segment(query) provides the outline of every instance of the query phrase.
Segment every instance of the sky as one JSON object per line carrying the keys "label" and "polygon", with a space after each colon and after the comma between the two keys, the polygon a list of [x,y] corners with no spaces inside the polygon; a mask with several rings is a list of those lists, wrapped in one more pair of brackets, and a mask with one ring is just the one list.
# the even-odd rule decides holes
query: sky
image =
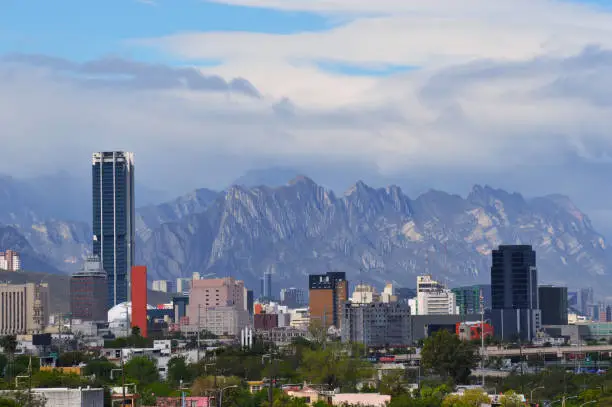
{"label": "sky", "polygon": [[155,189],[178,194],[197,187],[222,188],[250,169],[290,168],[314,175],[315,181],[340,190],[359,178],[376,185],[398,183],[411,195],[432,187],[466,195],[473,183],[487,184],[533,196],[554,193],[568,194],[593,220],[598,230],[612,232],[611,184],[612,158],[612,1],[508,0],[131,0],[35,2],[30,0],[2,0],[0,8],[0,134],[3,155],[0,172],[16,176],[32,176],[64,170],[87,176],[92,151],[127,150],[135,152],[138,180]]}

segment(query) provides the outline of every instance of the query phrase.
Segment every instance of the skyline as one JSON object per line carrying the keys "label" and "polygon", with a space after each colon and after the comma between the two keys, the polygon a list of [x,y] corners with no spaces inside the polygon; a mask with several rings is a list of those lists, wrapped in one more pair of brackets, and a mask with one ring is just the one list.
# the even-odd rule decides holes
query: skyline
{"label": "skyline", "polygon": [[139,182],[176,195],[200,186],[220,189],[250,169],[274,167],[293,168],[332,188],[362,179],[375,185],[399,183],[411,196],[426,187],[464,194],[471,184],[487,184],[533,196],[557,192],[567,194],[592,218],[601,232],[612,230],[612,211],[604,204],[612,194],[604,189],[610,169],[612,82],[609,75],[612,64],[612,2],[520,1],[511,2],[474,0],[451,6],[442,1],[388,0],[373,4],[360,0],[246,0],[206,1],[114,1],[86,5],[72,0],[56,4],[38,4],[34,14],[30,2],[9,2],[0,22],[0,113],[5,152],[0,172],[16,176],[30,176],[61,170],[82,172],[92,151],[134,150],[139,162]]}

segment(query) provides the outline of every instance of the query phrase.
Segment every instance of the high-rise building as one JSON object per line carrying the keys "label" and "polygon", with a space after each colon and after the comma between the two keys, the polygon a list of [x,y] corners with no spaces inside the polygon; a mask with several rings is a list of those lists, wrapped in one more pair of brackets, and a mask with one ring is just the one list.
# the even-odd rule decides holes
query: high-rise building
{"label": "high-rise building", "polygon": [[47,283],[36,284],[32,283],[24,284],[0,284],[0,335],[36,334],[42,333],[47,324],[49,312],[49,292]]}
{"label": "high-rise building", "polygon": [[492,319],[496,336],[509,340],[532,340],[541,326],[541,317],[538,298],[538,283],[536,261],[536,254],[530,245],[501,245],[492,252],[491,281],[492,305]]}
{"label": "high-rise building", "polygon": [[272,284],[272,272],[268,271],[267,270],[264,274],[263,283],[263,299],[270,301],[274,299],[273,297]]}
{"label": "high-rise building", "polygon": [[384,303],[380,302],[366,303],[358,303],[346,302],[344,308],[343,322],[341,332],[343,342],[351,342],[362,343],[368,346],[382,347],[387,346],[405,346],[411,344],[410,317],[410,307],[405,303],[398,302]]}
{"label": "high-rise building", "polygon": [[423,292],[436,292],[442,290],[446,288],[443,284],[433,279],[431,275],[424,275],[420,276],[417,276],[417,294]]}
{"label": "high-rise building", "polygon": [[101,259],[103,268],[107,273],[108,295],[108,309],[128,300],[128,274],[134,262],[135,222],[134,181],[134,154],[127,152],[99,152],[93,154],[92,163],[93,221],[93,254]]}
{"label": "high-rise building", "polygon": [[193,280],[187,307],[187,315],[189,322],[188,330],[206,329],[218,335],[237,335],[249,322],[249,315],[247,309],[246,292],[243,280],[237,280],[232,277]]}
{"label": "high-rise building", "polygon": [[589,316],[590,308],[594,303],[594,293],[592,287],[587,287],[589,288],[584,288],[580,289],[580,309],[581,313],[585,316]]}
{"label": "high-rise building", "polygon": [[408,301],[413,315],[456,315],[457,311],[455,293],[445,287],[445,285],[435,280],[429,275],[417,276],[417,292],[416,297]]}
{"label": "high-rise building", "polygon": [[254,309],[254,295],[253,290],[246,290],[246,309],[249,313],[249,315],[253,315]]}
{"label": "high-rise building", "polygon": [[328,272],[323,275],[309,275],[309,299],[310,323],[318,323],[327,328],[333,325],[340,330],[342,326],[344,304],[348,299],[348,283],[345,272]]}
{"label": "high-rise building", "polygon": [[171,293],[175,292],[175,290],[173,282],[168,280],[154,280],[152,283],[152,291],[158,291],[162,292]]}
{"label": "high-rise building", "polygon": [[484,306],[484,310],[491,310],[491,285],[473,285],[471,286],[466,286],[454,288],[451,290],[455,293],[456,303],[460,315],[477,314],[481,313],[480,299],[482,294]]}
{"label": "high-rise building", "polygon": [[176,291],[179,295],[180,294],[188,295],[191,288],[191,284],[192,280],[191,278],[177,278],[176,283]]}
{"label": "high-rise building", "polygon": [[131,327],[139,327],[141,336],[147,337],[148,324],[147,315],[147,268],[144,266],[133,266],[131,270],[131,305],[132,309],[131,316]]}
{"label": "high-rise building", "polygon": [[4,252],[0,252],[0,269],[8,271],[17,271],[21,270],[21,265],[20,256],[18,252],[11,250],[7,250]]}
{"label": "high-rise building", "polygon": [[568,294],[567,287],[543,286],[538,287],[539,302],[541,313],[541,321],[542,325],[568,325]]}
{"label": "high-rise building", "polygon": [[70,281],[70,297],[72,318],[87,321],[107,321],[107,310],[106,312],[108,290],[107,279],[107,275],[102,266],[99,257],[95,256],[87,257],[81,270],[73,274]]}
{"label": "high-rise building", "polygon": [[298,308],[302,306],[306,303],[304,290],[299,288],[292,287],[290,288],[285,288],[281,289],[280,294],[280,301],[282,305],[286,305],[290,308]]}

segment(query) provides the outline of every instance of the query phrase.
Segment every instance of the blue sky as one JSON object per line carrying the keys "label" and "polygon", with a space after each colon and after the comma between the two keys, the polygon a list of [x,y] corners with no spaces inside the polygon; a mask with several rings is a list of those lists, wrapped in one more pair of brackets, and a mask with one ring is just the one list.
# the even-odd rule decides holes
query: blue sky
{"label": "blue sky", "polygon": [[47,54],[80,61],[92,59],[111,54],[152,62],[167,62],[168,58],[151,51],[127,45],[126,41],[134,38],[155,37],[184,32],[239,31],[285,34],[306,31],[322,30],[330,27],[331,23],[324,17],[313,13],[301,12],[286,12],[260,8],[225,5],[198,0],[158,0],[153,4],[132,0],[117,0],[95,1],[69,0],[36,2],[29,0],[8,0],[3,3],[0,15],[0,53],[18,52]]}

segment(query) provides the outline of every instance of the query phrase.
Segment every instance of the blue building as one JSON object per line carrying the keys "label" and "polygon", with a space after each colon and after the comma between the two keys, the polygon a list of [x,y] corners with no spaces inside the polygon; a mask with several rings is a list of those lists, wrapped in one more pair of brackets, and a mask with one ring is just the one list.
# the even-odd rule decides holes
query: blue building
{"label": "blue building", "polygon": [[102,267],[107,273],[108,294],[107,301],[108,309],[128,300],[128,289],[129,273],[134,261],[135,216],[134,195],[134,158],[133,153],[125,152],[99,152],[93,154],[92,163],[93,235],[93,254],[101,259]]}

